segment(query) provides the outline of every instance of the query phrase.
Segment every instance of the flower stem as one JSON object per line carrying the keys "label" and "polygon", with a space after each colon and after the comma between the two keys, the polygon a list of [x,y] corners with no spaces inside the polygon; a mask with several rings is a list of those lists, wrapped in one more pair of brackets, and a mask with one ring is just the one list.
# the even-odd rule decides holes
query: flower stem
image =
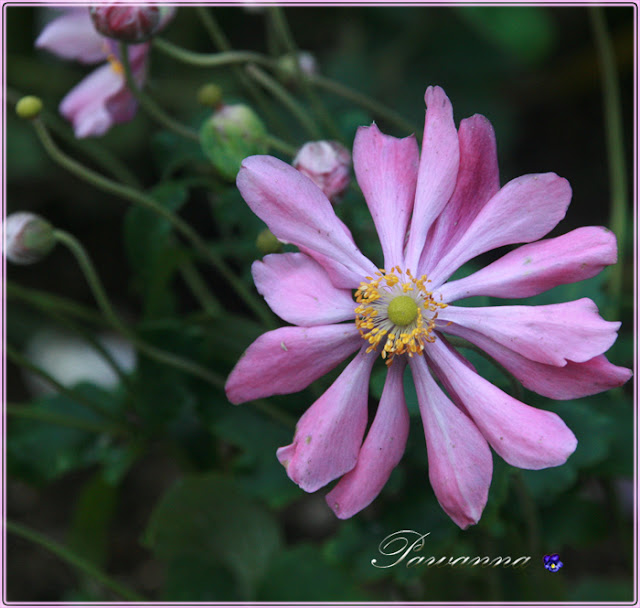
{"label": "flower stem", "polygon": [[265,139],[265,143],[270,147],[280,152],[293,157],[296,155],[298,148],[295,147],[269,134]]}
{"label": "flower stem", "polygon": [[220,316],[221,306],[217,299],[209,290],[204,280],[199,273],[194,265],[190,262],[186,262],[179,269],[182,277],[185,282],[199,302],[205,312],[212,317],[216,317]]}
{"label": "flower stem", "polygon": [[263,303],[254,296],[231,270],[224,261],[188,224],[161,205],[156,201],[143,193],[113,181],[85,167],[76,161],[63,154],[56,146],[43,123],[36,118],[32,123],[45,149],[53,160],[78,177],[105,191],[147,208],[168,221],[180,233],[189,240],[198,253],[209,262],[232,287],[247,305],[261,320],[268,327],[274,327],[272,316]]}
{"label": "flower stem", "polygon": [[117,582],[82,557],[38,532],[21,524],[10,521],[5,521],[6,530],[42,547],[97,581],[121,597],[132,602],[143,602],[147,599]]}
{"label": "flower stem", "polygon": [[155,360],[179,369],[204,380],[217,388],[224,388],[224,379],[193,362],[153,346],[139,339],[134,333],[130,331],[118,317],[112,307],[91,261],[87,253],[80,243],[71,235],[63,231],[57,230],[53,232],[57,241],[67,247],[75,257],[82,270],[96,300],[103,313],[112,326],[134,344],[140,352]]}
{"label": "flower stem", "polygon": [[[611,207],[609,225],[616,236],[619,251],[624,252],[626,234],[627,178],[623,138],[622,115],[620,97],[620,89],[613,46],[608,32],[603,6],[589,6],[589,13],[602,74],[602,85],[604,120],[606,128],[606,141],[610,187],[610,201]],[[608,288],[612,303],[610,313],[617,319],[623,280],[624,264],[619,262],[610,269]]]}
{"label": "flower stem", "polygon": [[265,72],[255,65],[250,63],[246,67],[246,71],[258,82],[263,86],[293,114],[300,124],[307,132],[312,139],[321,139],[321,134],[316,124],[311,120],[303,106],[282,86]]}
{"label": "flower stem", "polygon": [[145,93],[138,87],[133,76],[128,53],[128,44],[119,41],[118,45],[122,64],[127,85],[131,92],[146,112],[154,118],[159,124],[185,138],[199,142],[199,136],[196,131],[180,123],[172,118]]}

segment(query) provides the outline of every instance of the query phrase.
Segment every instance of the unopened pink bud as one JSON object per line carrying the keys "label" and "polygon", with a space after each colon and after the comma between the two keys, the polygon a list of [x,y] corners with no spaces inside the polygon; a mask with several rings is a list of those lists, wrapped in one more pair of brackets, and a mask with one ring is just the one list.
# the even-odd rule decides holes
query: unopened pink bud
{"label": "unopened pink bud", "polygon": [[8,215],[4,222],[5,236],[5,255],[8,260],[16,264],[25,265],[37,262],[48,255],[55,245],[54,229],[46,220],[32,213],[26,212],[18,212]]}
{"label": "unopened pink bud", "polygon": [[162,14],[166,8],[147,4],[137,5],[110,3],[90,7],[89,11],[95,27],[98,32],[107,37],[130,43],[140,43],[146,41],[161,30],[168,21],[168,17]]}
{"label": "unopened pink bud", "polygon": [[350,183],[350,178],[351,157],[349,151],[339,143],[332,141],[319,141],[306,143],[298,152],[292,164],[297,169],[312,180],[325,194],[332,204],[339,202],[342,195]]}

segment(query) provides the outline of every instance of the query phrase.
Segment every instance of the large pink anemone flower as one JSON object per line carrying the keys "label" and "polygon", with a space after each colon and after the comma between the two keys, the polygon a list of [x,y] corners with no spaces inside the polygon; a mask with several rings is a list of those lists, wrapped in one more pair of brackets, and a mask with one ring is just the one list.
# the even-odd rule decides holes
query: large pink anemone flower
{"label": "large pink anemone flower", "polygon": [[[59,107],[60,113],[72,123],[76,137],[103,136],[113,125],[131,121],[137,110],[137,101],[127,87],[116,43],[97,32],[90,17],[88,8],[66,9],[63,14],[47,25],[36,40],[36,47],[48,50],[61,58],[89,64],[107,62],[86,77],[64,97]],[[133,77],[139,88],[146,82],[149,47],[149,43],[130,46],[128,51]],[[170,11],[164,17],[162,27],[172,18],[175,11]]]}
{"label": "large pink anemone flower", "polygon": [[[228,378],[225,392],[232,403],[300,391],[351,355],[357,353],[333,384],[299,419],[293,443],[276,451],[291,480],[310,493],[341,477],[326,499],[338,518],[349,518],[374,501],[401,458],[408,437],[409,417],[403,392],[403,373],[407,362],[414,378],[426,441],[430,482],[440,505],[461,529],[478,522],[486,503],[492,475],[492,447],[507,463],[525,470],[561,466],[578,446],[574,434],[554,412],[533,408],[513,398],[477,374],[472,365],[450,345],[445,334],[461,337],[480,347],[531,390],[554,399],[574,399],[625,384],[632,372],[611,364],[603,354],[614,343],[620,323],[604,321],[589,298],[558,304],[534,306],[469,307],[453,305],[456,300],[478,295],[514,298],[533,296],[558,285],[589,279],[617,260],[615,236],[604,227],[584,227],[555,238],[539,241],[563,219],[572,196],[569,183],[552,172],[520,176],[500,188],[494,131],[488,120],[480,114],[464,119],[456,131],[451,104],[441,87],[428,87],[425,97],[427,108],[421,155],[414,136],[399,139],[382,134],[375,125],[358,129],[353,148],[354,171],[374,221],[384,256],[384,269],[379,269],[359,251],[347,227],[337,218],[328,199],[311,180],[282,161],[266,155],[245,158],[236,181],[243,198],[277,238],[299,246],[300,252],[268,255],[251,266],[256,286],[276,315],[294,325],[267,332],[250,345]],[[368,419],[368,384],[374,360],[381,356],[389,367],[376,415],[363,442]],[[518,243],[527,243],[465,278],[446,282],[462,264],[489,250]]]}

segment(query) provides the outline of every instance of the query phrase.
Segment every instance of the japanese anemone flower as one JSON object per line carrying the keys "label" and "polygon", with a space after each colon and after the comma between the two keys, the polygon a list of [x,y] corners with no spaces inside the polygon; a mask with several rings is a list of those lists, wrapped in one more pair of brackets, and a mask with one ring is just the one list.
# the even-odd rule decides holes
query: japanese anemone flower
{"label": "japanese anemone flower", "polygon": [[[514,298],[533,296],[558,285],[590,278],[617,260],[615,236],[604,227],[584,227],[555,238],[539,241],[563,219],[572,196],[569,183],[552,172],[520,176],[500,188],[494,132],[488,120],[479,114],[465,119],[456,130],[450,101],[440,87],[428,87],[425,97],[427,108],[421,155],[414,136],[400,139],[382,134],[375,125],[358,129],[353,148],[354,171],[380,237],[385,269],[379,269],[359,251],[347,227],[337,218],[329,201],[311,180],[282,161],[267,155],[245,158],[236,181],[243,198],[277,238],[298,246],[301,252],[268,255],[251,267],[256,286],[276,314],[293,325],[264,333],[247,350],[228,378],[225,391],[232,404],[301,390],[357,351],[353,359],[330,387],[299,419],[293,443],[276,451],[291,480],[310,493],[341,477],[326,499],[338,518],[348,518],[373,502],[402,456],[408,435],[409,419],[403,392],[403,371],[408,362],[414,380],[426,439],[430,483],[441,506],[461,529],[478,522],[486,503],[492,475],[492,448],[509,464],[527,470],[561,466],[578,446],[574,434],[555,413],[531,407],[508,395],[477,374],[472,365],[451,346],[445,334],[461,337],[483,349],[532,391],[555,399],[572,399],[600,392],[626,383],[632,372],[611,364],[603,354],[614,343],[620,323],[603,321],[591,299],[537,306],[462,307],[452,304],[458,299],[479,295]],[[389,368],[378,408],[364,443],[368,414],[368,383],[375,358],[382,356]],[[461,265],[484,252],[515,243],[527,243],[467,277],[446,282]]]}

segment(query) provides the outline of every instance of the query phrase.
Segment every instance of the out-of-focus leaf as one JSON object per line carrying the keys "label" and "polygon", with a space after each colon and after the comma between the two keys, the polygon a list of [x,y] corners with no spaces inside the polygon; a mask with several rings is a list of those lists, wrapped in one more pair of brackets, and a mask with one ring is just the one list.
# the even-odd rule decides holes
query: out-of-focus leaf
{"label": "out-of-focus leaf", "polygon": [[603,506],[571,495],[556,501],[551,505],[541,510],[540,517],[544,524],[544,530],[545,542],[554,548],[554,552],[560,552],[564,547],[579,548],[594,543],[606,536],[612,524],[603,515]]}
{"label": "out-of-focus leaf", "polygon": [[590,578],[582,580],[572,585],[569,592],[568,600],[572,602],[597,602],[601,603],[618,602],[633,602],[633,582],[630,578],[628,581],[620,581],[601,578]]}
{"label": "out-of-focus leaf", "polygon": [[161,131],[153,136],[153,144],[152,149],[154,160],[164,180],[169,177],[176,171],[186,165],[194,163],[205,163],[206,159],[199,144],[196,142],[167,131]]}
{"label": "out-of-focus leaf", "polygon": [[164,600],[172,602],[206,602],[227,601],[238,597],[237,581],[232,570],[213,555],[204,557],[181,556],[169,560],[167,567],[167,572],[163,595]]}
{"label": "out-of-focus leaf", "polygon": [[217,475],[192,475],[176,483],[161,500],[155,509],[145,533],[144,541],[157,557],[166,561],[170,567],[179,564],[200,562],[199,573],[205,572],[207,567],[214,569],[221,563],[232,573],[237,582],[241,600],[254,598],[257,586],[264,576],[274,555],[281,545],[280,530],[273,517],[268,511],[256,504],[233,482]]}

